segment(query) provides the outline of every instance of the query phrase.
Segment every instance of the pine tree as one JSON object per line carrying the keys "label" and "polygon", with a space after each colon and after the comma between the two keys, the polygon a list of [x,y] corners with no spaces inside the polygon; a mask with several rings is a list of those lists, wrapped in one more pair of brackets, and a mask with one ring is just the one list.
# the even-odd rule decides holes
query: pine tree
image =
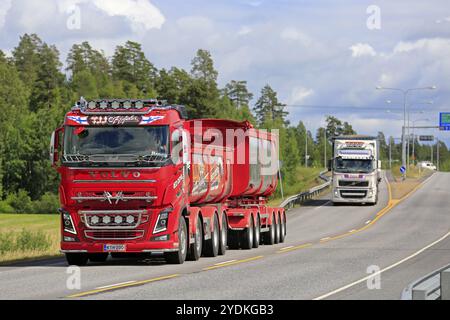
{"label": "pine tree", "polygon": [[244,106],[248,106],[250,101],[253,97],[252,93],[248,91],[247,86],[247,81],[237,81],[233,80],[228,83],[222,91],[223,95],[227,96],[233,103],[238,110]]}
{"label": "pine tree", "polygon": [[140,44],[132,41],[127,41],[124,46],[118,46],[115,51],[112,62],[112,67],[113,79],[118,80],[125,81],[134,86],[145,95],[155,94],[154,88],[157,76],[157,71],[153,64],[146,58]]}
{"label": "pine tree", "polygon": [[259,123],[264,123],[269,117],[272,121],[281,120],[286,126],[288,123],[285,118],[289,112],[284,111],[285,104],[281,103],[278,99],[277,94],[268,84],[261,90],[261,96],[256,102],[254,110],[256,114],[256,117]]}

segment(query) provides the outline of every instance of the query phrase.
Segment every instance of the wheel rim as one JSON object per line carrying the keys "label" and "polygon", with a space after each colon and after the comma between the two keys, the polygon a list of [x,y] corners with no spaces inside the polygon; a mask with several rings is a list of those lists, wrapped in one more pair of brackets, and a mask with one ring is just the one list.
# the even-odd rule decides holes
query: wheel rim
{"label": "wheel rim", "polygon": [[213,237],[214,246],[218,246],[219,239],[219,235],[218,231],[217,231],[219,227],[216,219],[214,234]]}
{"label": "wheel rim", "polygon": [[184,255],[186,251],[186,237],[184,228],[181,228],[180,236],[178,237],[180,237],[180,241],[181,251],[182,255]]}
{"label": "wheel rim", "polygon": [[249,227],[249,241],[251,247],[253,244],[253,220],[251,220],[251,223]]}
{"label": "wheel rim", "polygon": [[260,229],[259,219],[258,221],[257,219],[255,230],[255,242],[258,243],[259,243]]}
{"label": "wheel rim", "polygon": [[227,241],[226,236],[227,236],[226,225],[226,221],[224,218],[222,224],[221,237],[222,245],[225,246]]}
{"label": "wheel rim", "polygon": [[196,248],[197,252],[200,252],[201,250],[201,243],[202,245],[201,240],[202,242],[201,235],[201,226],[200,228],[199,223],[197,223],[197,227],[196,234],[195,239],[196,237]]}

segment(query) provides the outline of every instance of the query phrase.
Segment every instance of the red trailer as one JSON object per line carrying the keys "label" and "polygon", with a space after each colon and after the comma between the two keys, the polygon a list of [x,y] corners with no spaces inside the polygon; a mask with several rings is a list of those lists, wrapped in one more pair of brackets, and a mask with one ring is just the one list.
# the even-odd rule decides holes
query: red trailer
{"label": "red trailer", "polygon": [[50,157],[53,165],[62,176],[59,190],[61,205],[61,251],[65,253],[69,264],[83,265],[90,261],[105,261],[109,255],[132,254],[163,254],[169,263],[183,263],[185,259],[196,260],[202,255],[213,256],[225,253],[227,247],[249,249],[264,244],[283,242],[286,234],[286,217],[283,208],[271,208],[266,205],[266,200],[277,188],[277,173],[277,135],[254,129],[248,122],[211,119],[187,120],[182,106],[164,105],[155,100],[97,100],[88,102],[82,99],[65,117],[64,124],[52,134]]}

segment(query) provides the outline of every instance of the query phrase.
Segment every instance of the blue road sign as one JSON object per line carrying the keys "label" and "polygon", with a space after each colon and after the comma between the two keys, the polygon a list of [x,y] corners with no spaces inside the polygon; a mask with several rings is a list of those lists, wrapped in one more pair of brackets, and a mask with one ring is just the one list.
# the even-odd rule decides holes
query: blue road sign
{"label": "blue road sign", "polygon": [[401,166],[400,169],[400,171],[403,175],[406,171],[406,170],[405,166]]}
{"label": "blue road sign", "polygon": [[450,112],[440,112],[439,122],[439,126],[440,130],[450,130]]}

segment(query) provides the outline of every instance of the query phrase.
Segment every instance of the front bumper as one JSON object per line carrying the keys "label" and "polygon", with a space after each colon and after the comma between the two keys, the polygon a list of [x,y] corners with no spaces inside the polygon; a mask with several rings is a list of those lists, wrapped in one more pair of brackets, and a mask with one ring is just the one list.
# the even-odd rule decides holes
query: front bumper
{"label": "front bumper", "polygon": [[[155,253],[174,252],[178,251],[178,242],[169,241],[147,242],[132,243],[132,242],[109,241],[105,240],[106,241],[99,241],[94,243],[84,242],[61,242],[61,253],[100,253],[104,252],[133,253]],[[104,248],[105,245],[125,245],[125,250],[117,251],[105,251]]]}
{"label": "front bumper", "polygon": [[[377,189],[373,188],[355,188],[351,189],[347,188],[334,188],[332,194],[332,202],[337,203],[376,203],[377,199]],[[365,193],[365,195],[361,196],[362,193]]]}

